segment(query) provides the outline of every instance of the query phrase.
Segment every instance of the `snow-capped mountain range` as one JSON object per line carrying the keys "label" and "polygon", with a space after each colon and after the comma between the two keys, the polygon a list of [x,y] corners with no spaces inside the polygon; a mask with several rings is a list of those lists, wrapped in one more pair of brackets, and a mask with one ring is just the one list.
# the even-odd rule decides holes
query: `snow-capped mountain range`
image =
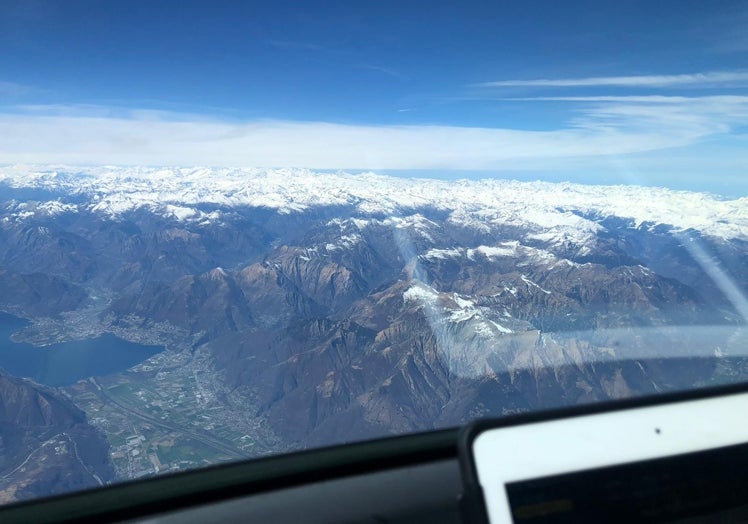
{"label": "snow-capped mountain range", "polygon": [[[490,179],[445,181],[432,179],[400,178],[373,174],[324,173],[301,169],[267,169],[100,167],[90,168],[68,167],[9,166],[0,168],[0,183],[10,187],[43,189],[60,195],[31,210],[20,204],[16,217],[22,218],[36,211],[53,214],[76,211],[78,205],[113,218],[139,208],[148,208],[184,221],[203,222],[220,219],[220,211],[206,212],[197,206],[213,206],[217,209],[248,206],[273,209],[287,214],[327,205],[354,208],[359,214],[394,216],[428,208],[448,212],[450,221],[480,227],[490,224],[533,224],[544,230],[546,235],[563,232],[578,235],[594,234],[600,229],[596,223],[580,216],[613,216],[633,220],[634,226],[663,224],[673,226],[676,231],[694,230],[713,237],[748,239],[748,198],[729,200],[710,194],[637,186],[596,186],[567,183],[523,182]],[[77,205],[67,201],[72,196],[85,197],[84,203]]]}
{"label": "snow-capped mountain range", "polygon": [[[748,268],[748,200],[657,188],[495,180],[439,180],[285,169],[0,166],[0,310],[31,321],[19,336],[37,345],[94,338],[106,332],[133,342],[167,347],[160,357],[105,380],[127,383],[140,393],[127,398],[142,410],[156,409],[172,429],[143,444],[144,456],[159,455],[159,441],[187,447],[197,432],[209,440],[221,420],[226,437],[212,457],[245,456],[249,438],[256,454],[461,424],[473,418],[715,383],[745,375]],[[93,409],[93,422],[115,443],[129,417],[114,404],[103,411],[88,402],[99,395],[89,381],[74,386],[81,410]],[[131,455],[113,451],[110,456],[119,475],[129,475]],[[161,409],[178,390],[179,413]],[[153,391],[160,391],[155,405],[146,401]],[[41,479],[58,473],[40,471]]]}

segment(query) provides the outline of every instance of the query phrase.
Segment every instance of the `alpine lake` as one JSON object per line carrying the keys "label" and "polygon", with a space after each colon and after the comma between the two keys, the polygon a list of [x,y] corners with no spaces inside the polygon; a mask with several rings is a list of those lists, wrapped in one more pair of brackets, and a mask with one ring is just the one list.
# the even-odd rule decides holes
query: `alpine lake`
{"label": "alpine lake", "polygon": [[12,341],[10,337],[16,331],[27,325],[29,321],[4,313],[0,313],[0,367],[13,376],[30,378],[39,383],[51,386],[66,386],[90,377],[109,375],[123,371],[147,359],[163,350],[163,347],[143,345],[127,341],[108,334],[92,339],[59,343],[40,347],[28,343]]}

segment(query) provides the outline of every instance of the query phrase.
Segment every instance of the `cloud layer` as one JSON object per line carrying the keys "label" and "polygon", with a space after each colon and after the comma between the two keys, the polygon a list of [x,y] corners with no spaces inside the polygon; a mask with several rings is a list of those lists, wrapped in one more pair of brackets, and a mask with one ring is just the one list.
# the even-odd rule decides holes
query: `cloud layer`
{"label": "cloud layer", "polygon": [[[0,164],[181,165],[288,167],[385,171],[402,170],[424,170],[436,173],[484,171],[526,178],[528,173],[543,179],[594,182],[605,176],[606,183],[633,183],[704,189],[733,195],[748,192],[745,170],[748,165],[748,96],[716,90],[717,86],[748,84],[748,73],[739,71],[667,75],[596,77],[571,79],[507,80],[482,84],[495,87],[476,97],[458,99],[467,104],[535,104],[533,114],[542,114],[546,107],[552,108],[556,121],[537,130],[528,130],[527,122],[517,122],[517,127],[463,127],[452,125],[377,125],[278,120],[231,121],[191,114],[94,105],[33,105],[0,108]],[[542,96],[503,97],[501,87],[545,87]],[[709,96],[685,96],[674,87],[715,88]],[[586,87],[583,96],[569,96],[567,87]],[[601,86],[618,86],[614,92]],[[1,83],[11,90],[19,86]]]}
{"label": "cloud layer", "polygon": [[731,86],[748,86],[748,71],[717,71],[701,73],[668,75],[639,75],[577,78],[542,79],[521,80],[517,79],[486,82],[474,85],[481,87],[600,87],[655,88],[690,87],[702,87],[707,88]]}
{"label": "cloud layer", "polygon": [[99,107],[50,107],[38,106],[0,115],[0,163],[48,163],[181,165],[280,166],[318,168],[393,169],[522,169],[524,162],[631,154],[689,145],[711,136],[730,132],[732,128],[748,123],[748,97],[663,98],[591,97],[567,99],[576,102],[586,102],[564,126],[546,131],[428,125],[378,126],[312,122],[278,121],[227,122],[190,115],[147,111],[112,110]]}

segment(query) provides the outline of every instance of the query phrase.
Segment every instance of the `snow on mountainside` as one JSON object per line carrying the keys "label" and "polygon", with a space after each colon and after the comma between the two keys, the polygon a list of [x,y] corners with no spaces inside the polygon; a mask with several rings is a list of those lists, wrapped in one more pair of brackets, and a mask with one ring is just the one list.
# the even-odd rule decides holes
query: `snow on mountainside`
{"label": "snow on mountainside", "polygon": [[[109,457],[121,479],[181,467],[199,455],[201,463],[461,424],[475,418],[693,387],[745,376],[746,319],[743,290],[748,289],[748,199],[723,200],[713,195],[629,186],[608,187],[495,180],[447,181],[286,169],[0,167],[0,309],[30,320],[20,339],[40,345],[94,338],[105,332],[136,343],[164,346],[166,350],[129,371],[79,383],[67,390],[112,444]],[[106,390],[169,424],[157,427],[100,396]],[[139,456],[133,455],[121,436],[149,435]]]}
{"label": "snow on mountainside", "polygon": [[392,216],[423,208],[430,208],[447,212],[451,222],[479,229],[487,224],[523,225],[534,224],[539,227],[536,239],[542,241],[566,238],[581,244],[602,230],[599,224],[580,215],[601,218],[613,216],[632,220],[633,226],[667,224],[681,231],[692,229],[713,237],[748,239],[748,198],[726,200],[709,194],[636,186],[592,186],[567,183],[523,182],[490,179],[449,181],[390,177],[374,174],[320,173],[302,169],[270,169],[101,167],[93,168],[14,166],[0,168],[0,183],[13,188],[35,188],[55,193],[55,198],[32,209],[20,203],[14,216],[19,220],[37,213],[61,213],[75,211],[70,198],[92,211],[115,217],[129,211],[145,207],[181,221],[212,222],[221,218],[218,210],[208,213],[193,206],[235,207],[240,206],[263,207],[290,213],[321,206],[348,206],[360,214]]}

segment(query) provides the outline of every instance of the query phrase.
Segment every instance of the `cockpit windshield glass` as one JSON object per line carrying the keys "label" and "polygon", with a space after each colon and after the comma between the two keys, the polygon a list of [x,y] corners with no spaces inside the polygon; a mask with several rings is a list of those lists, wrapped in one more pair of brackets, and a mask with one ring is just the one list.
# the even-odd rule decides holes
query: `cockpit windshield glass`
{"label": "cockpit windshield glass", "polygon": [[172,1],[4,0],[0,5],[0,502],[6,504],[167,473],[298,450],[457,426],[481,418],[740,382],[748,377],[748,2],[534,1],[522,2]]}

